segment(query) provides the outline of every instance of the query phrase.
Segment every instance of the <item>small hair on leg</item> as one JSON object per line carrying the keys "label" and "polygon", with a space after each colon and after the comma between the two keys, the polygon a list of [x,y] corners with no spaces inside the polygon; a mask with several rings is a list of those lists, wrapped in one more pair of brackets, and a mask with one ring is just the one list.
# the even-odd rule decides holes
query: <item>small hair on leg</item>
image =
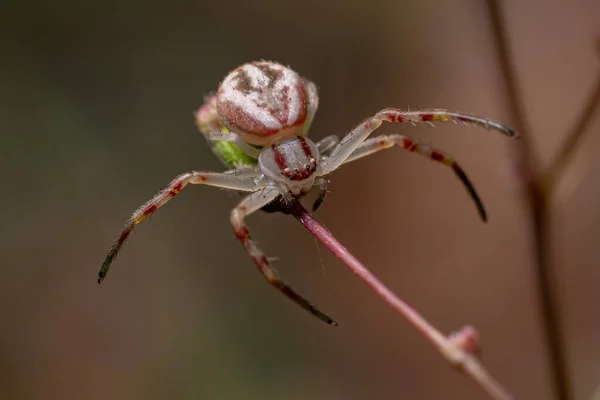
{"label": "small hair on leg", "polygon": [[328,186],[329,182],[327,179],[323,178],[319,178],[319,181],[317,182],[318,190],[319,188],[318,196],[315,201],[313,205],[312,210],[314,212],[318,211],[317,210],[323,202],[325,198],[328,191]]}
{"label": "small hair on leg", "polygon": [[400,135],[386,135],[380,136],[366,140],[345,160],[344,164],[348,163],[367,156],[379,151],[390,148],[396,145],[405,150],[419,154],[444,165],[451,168],[455,174],[463,184],[476,206],[481,219],[487,223],[487,214],[482,202],[473,185],[460,165],[455,161],[453,157],[427,145],[420,144],[419,142],[406,136]]}
{"label": "small hair on leg", "polygon": [[256,211],[275,199],[281,194],[275,186],[269,186],[263,191],[252,193],[245,198],[231,211],[231,222],[235,234],[242,244],[242,245],[268,283],[279,290],[287,297],[318,318],[330,325],[338,325],[335,321],[319,310],[310,302],[296,292],[284,282],[279,277],[270,265],[268,260],[264,253],[252,239],[245,223],[245,218],[252,213]]}
{"label": "small hair on leg", "polygon": [[189,184],[199,184],[231,189],[248,192],[253,192],[260,189],[266,185],[266,181],[263,175],[262,176],[257,169],[254,174],[249,173],[243,176],[237,176],[230,174],[211,172],[204,172],[194,171],[185,173],[180,175],[170,182],[168,186],[162,190],[151,199],[136,210],[128,220],[118,236],[113,242],[109,249],[107,256],[102,264],[98,274],[98,283],[102,282],[108,272],[112,263],[136,225],[140,223],[155,212],[183,190]]}

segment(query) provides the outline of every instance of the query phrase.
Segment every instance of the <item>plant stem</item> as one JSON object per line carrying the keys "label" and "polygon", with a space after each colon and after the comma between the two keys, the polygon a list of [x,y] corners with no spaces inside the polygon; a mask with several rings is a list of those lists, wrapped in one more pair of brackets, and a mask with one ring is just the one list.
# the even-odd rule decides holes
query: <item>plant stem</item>
{"label": "plant stem", "polygon": [[500,5],[497,0],[488,0],[487,4],[492,26],[493,37],[498,54],[504,82],[506,86],[510,111],[521,138],[521,144],[517,150],[517,159],[519,175],[521,180],[529,214],[531,215],[532,232],[534,243],[534,271],[537,284],[540,312],[548,353],[552,380],[556,399],[568,400],[573,398],[570,378],[567,366],[564,336],[558,307],[557,280],[552,267],[550,250],[551,246],[551,224],[548,200],[543,185],[540,164],[533,149],[531,132],[525,118],[525,107],[518,92],[514,64],[511,57]]}
{"label": "plant stem", "polygon": [[568,134],[564,144],[556,158],[546,172],[542,178],[546,195],[550,197],[556,187],[561,182],[561,177],[565,172],[577,153],[577,149],[581,144],[581,140],[589,124],[600,105],[600,72],[597,76],[590,96],[585,104],[580,116],[577,118],[574,126]]}
{"label": "plant stem", "polygon": [[511,395],[504,390],[489,374],[473,355],[463,350],[456,342],[451,340],[436,329],[415,310],[399,298],[375,276],[355,257],[326,229],[303,207],[298,200],[293,200],[288,210],[292,215],[336,256],[343,262],[397,312],[403,317],[438,350],[451,365],[462,371],[476,382],[493,400],[508,400],[512,399]]}

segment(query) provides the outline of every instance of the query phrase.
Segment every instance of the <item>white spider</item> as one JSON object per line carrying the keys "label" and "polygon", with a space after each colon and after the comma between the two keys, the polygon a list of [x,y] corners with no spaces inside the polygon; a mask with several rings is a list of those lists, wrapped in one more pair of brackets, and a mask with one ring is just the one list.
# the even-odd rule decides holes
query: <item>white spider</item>
{"label": "white spider", "polygon": [[321,192],[312,209],[321,205],[327,187],[326,176],[344,164],[396,145],[406,150],[418,153],[450,167],[465,186],[476,205],[482,219],[486,221],[486,213],[480,200],[463,170],[450,156],[402,135],[388,135],[368,139],[369,135],[385,121],[396,123],[429,123],[450,121],[471,124],[498,131],[509,137],[516,137],[516,132],[495,122],[476,116],[442,110],[406,111],[390,108],[384,109],[359,124],[339,142],[337,136],[329,136],[315,143],[306,136],[318,106],[318,96],[315,84],[301,77],[291,69],[275,62],[260,61],[243,65],[228,74],[220,85],[216,95],[208,98],[196,115],[198,127],[211,141],[234,142],[253,163],[232,162],[245,167],[220,173],[191,171],[178,176],[165,188],[133,214],[111,247],[98,275],[98,283],[103,280],[112,262],[134,227],[179,193],[187,184],[201,184],[250,193],[231,212],[231,223],[236,236],[268,282],[318,318],[332,325],[337,324],[284,283],[270,266],[266,256],[251,239],[244,220],[248,215],[260,209],[285,212],[288,199],[301,197],[316,186]]}

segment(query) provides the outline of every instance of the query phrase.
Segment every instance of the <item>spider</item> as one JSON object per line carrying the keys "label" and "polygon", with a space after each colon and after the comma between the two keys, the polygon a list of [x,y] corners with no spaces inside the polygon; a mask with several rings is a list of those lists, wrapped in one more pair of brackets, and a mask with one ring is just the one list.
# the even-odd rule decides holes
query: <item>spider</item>
{"label": "spider", "polygon": [[267,282],[319,319],[333,326],[337,323],[296,292],[279,278],[263,252],[251,238],[245,222],[247,216],[259,210],[286,212],[285,204],[292,199],[301,197],[314,188],[318,188],[319,194],[313,206],[315,211],[323,201],[327,188],[326,176],[345,164],[394,146],[419,154],[450,168],[463,184],[474,202],[482,219],[486,221],[486,212],[480,199],[464,171],[451,156],[408,137],[397,134],[368,138],[385,121],[395,123],[429,123],[446,122],[465,123],[497,131],[509,137],[518,136],[513,130],[490,120],[472,115],[441,110],[405,111],[393,108],[383,109],[359,124],[340,141],[336,135],[328,136],[316,143],[306,136],[318,107],[318,97],[316,85],[289,68],[276,62],[258,61],[242,65],[227,75],[220,85],[216,94],[206,98],[205,103],[196,113],[196,122],[199,129],[207,138],[213,150],[230,169],[224,172],[191,171],[178,176],[164,189],[134,212],[110,248],[98,274],[98,283],[102,281],[127,238],[136,226],[181,192],[189,184],[201,184],[250,193],[231,211],[230,220],[235,234]]}

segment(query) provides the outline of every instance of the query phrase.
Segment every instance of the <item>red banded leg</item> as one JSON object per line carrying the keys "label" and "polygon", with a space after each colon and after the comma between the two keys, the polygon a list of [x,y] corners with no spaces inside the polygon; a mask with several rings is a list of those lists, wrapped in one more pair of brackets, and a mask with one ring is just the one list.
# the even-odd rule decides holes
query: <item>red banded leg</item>
{"label": "red banded leg", "polygon": [[326,196],[328,188],[329,181],[327,179],[323,178],[317,178],[317,180],[315,180],[315,184],[318,188],[318,194],[317,198],[313,204],[312,211],[316,212],[324,200]]}
{"label": "red banded leg", "polygon": [[403,111],[398,109],[388,108],[380,111],[357,126],[348,134],[344,137],[328,158],[324,160],[321,175],[329,174],[343,164],[347,157],[349,157],[371,133],[381,126],[384,121],[399,123],[427,123],[431,124],[439,122],[450,122],[470,124],[490,130],[495,130],[509,137],[517,137],[516,132],[509,128],[490,120],[468,114],[456,113],[443,110],[417,111]]}
{"label": "red banded leg", "polygon": [[110,247],[109,252],[102,265],[98,275],[98,283],[102,282],[116,256],[135,226],[151,215],[175,196],[188,184],[201,184],[218,187],[251,192],[264,187],[264,178],[257,173],[252,176],[237,176],[232,174],[228,174],[211,172],[201,172],[193,171],[181,175],[174,179],[169,185],[141,207],[128,219],[120,234]]}
{"label": "red banded leg", "polygon": [[455,174],[461,181],[469,193],[477,208],[480,216],[484,222],[487,221],[487,215],[484,207],[474,187],[464,171],[454,159],[449,155],[402,135],[386,135],[366,140],[347,158],[344,164],[369,155],[381,150],[397,145],[405,150],[420,154],[432,160],[443,164],[451,168]]}
{"label": "red banded leg", "polygon": [[235,235],[241,242],[244,248],[267,281],[270,284],[279,290],[290,299],[321,320],[331,325],[337,325],[337,323],[320,311],[313,305],[283,282],[269,264],[268,260],[263,252],[251,238],[244,219],[250,214],[258,210],[273,200],[280,195],[280,191],[274,186],[268,186],[267,188],[251,194],[242,200],[237,207],[232,210],[231,215],[231,222]]}

